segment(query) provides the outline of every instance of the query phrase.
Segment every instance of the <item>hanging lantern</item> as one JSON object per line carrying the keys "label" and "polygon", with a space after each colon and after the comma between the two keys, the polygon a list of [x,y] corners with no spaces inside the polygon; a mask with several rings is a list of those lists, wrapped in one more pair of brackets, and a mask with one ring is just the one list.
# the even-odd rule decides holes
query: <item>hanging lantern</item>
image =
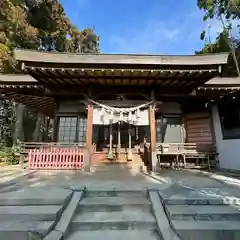
{"label": "hanging lantern", "polygon": [[137,118],[136,113],[132,115],[132,122],[135,123],[137,122]]}
{"label": "hanging lantern", "polygon": [[140,118],[140,109],[137,109],[136,113],[136,117],[139,118]]}
{"label": "hanging lantern", "polygon": [[109,120],[112,121],[114,117],[113,111],[111,111],[109,116]]}
{"label": "hanging lantern", "polygon": [[128,121],[131,122],[132,120],[132,112],[129,112],[128,117]]}
{"label": "hanging lantern", "polygon": [[100,115],[103,116],[104,116],[105,110],[104,112],[104,108],[101,108]]}
{"label": "hanging lantern", "polygon": [[119,121],[123,121],[124,120],[123,117],[123,113],[124,112],[120,111]]}

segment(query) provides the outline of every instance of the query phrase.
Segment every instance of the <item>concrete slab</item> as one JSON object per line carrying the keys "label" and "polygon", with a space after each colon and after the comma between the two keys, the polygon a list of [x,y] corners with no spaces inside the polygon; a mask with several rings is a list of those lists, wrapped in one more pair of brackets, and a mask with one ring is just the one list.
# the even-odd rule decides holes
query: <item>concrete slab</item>
{"label": "concrete slab", "polygon": [[200,240],[204,239],[211,240],[236,240],[240,239],[240,222],[232,221],[210,221],[212,222],[206,221],[187,221],[175,220],[171,222],[173,223],[173,225],[179,234],[182,239],[187,240]]}
{"label": "concrete slab", "polygon": [[114,188],[110,188],[103,190],[91,188],[88,188],[88,190],[85,194],[85,197],[88,197],[89,199],[92,197],[128,197],[143,198],[147,197],[148,193],[146,188],[145,192],[144,189],[139,190],[135,188],[128,189],[120,188],[112,187]]}
{"label": "concrete slab", "polygon": [[53,221],[59,216],[61,212],[62,206],[46,205],[48,206],[0,206],[0,221],[13,221],[11,220],[18,221],[42,221],[40,220],[47,221]]}
{"label": "concrete slab", "polygon": [[161,202],[157,193],[158,192],[150,192],[150,199],[152,204],[153,210],[153,212],[156,218],[158,229],[161,235],[164,240],[180,240],[178,236],[173,230],[170,225],[167,217],[165,213],[164,208]]}
{"label": "concrete slab", "polygon": [[6,182],[13,181],[21,177],[22,177],[26,176],[35,172],[35,171],[26,170],[22,170],[18,169],[20,170],[15,169],[17,170],[12,170],[8,172],[2,173],[4,172],[0,173],[1,176],[3,173],[3,177],[0,178],[0,185]]}
{"label": "concrete slab", "polygon": [[240,203],[240,199],[238,198],[231,197],[205,196],[198,195],[194,197],[195,196],[189,196],[191,197],[178,195],[174,195],[168,198],[164,198],[164,203],[168,205],[238,205],[239,207]]}
{"label": "concrete slab", "polygon": [[124,197],[92,197],[90,198],[84,198],[80,203],[78,208],[78,212],[112,212],[116,211],[118,212],[125,211],[129,211],[134,209],[136,210],[140,208],[141,210],[150,211],[151,209],[151,205],[148,199],[147,198],[143,198],[129,197],[130,198]]}
{"label": "concrete slab", "polygon": [[165,187],[166,183],[155,180],[138,172],[133,172],[123,166],[114,166],[110,165],[112,166],[107,166],[105,171],[90,173],[79,171],[64,171],[64,175],[59,171],[39,171],[33,175],[36,177],[40,177],[41,186],[52,186],[69,187],[74,190],[81,190],[85,187],[92,189],[101,190],[112,189],[116,188],[130,191],[136,189],[140,191],[144,189],[162,189],[162,187]]}
{"label": "concrete slab", "polygon": [[202,196],[190,197],[178,195],[175,195],[168,198],[164,198],[164,204],[169,205],[209,205],[223,205],[225,204],[224,199],[222,199],[215,197],[210,197]]}
{"label": "concrete slab", "polygon": [[108,229],[117,230],[137,229],[141,230],[142,229],[147,230],[156,228],[156,221],[152,214],[148,212],[141,211],[141,209],[135,211],[111,212],[85,212],[77,214],[74,218],[72,222],[74,229],[81,230],[110,230]]}
{"label": "concrete slab", "polygon": [[45,240],[61,240],[63,237],[63,233],[59,231],[55,230],[51,231],[44,239]]}
{"label": "concrete slab", "polygon": [[66,200],[73,193],[71,192],[73,191],[59,188],[28,188],[20,191],[13,192],[0,194],[0,206],[4,206],[19,205],[23,206],[24,205],[63,205]]}
{"label": "concrete slab", "polygon": [[234,221],[240,220],[240,209],[236,207],[232,206],[197,206],[193,205],[187,206],[188,205],[183,206],[179,205],[172,206],[171,205],[167,206],[168,213],[171,215],[171,219],[176,220],[184,220],[192,218],[192,220],[211,220],[215,221],[228,220],[236,220]]}
{"label": "concrete slab", "polygon": [[157,233],[153,231],[123,231],[125,230],[120,231],[116,231],[112,230],[113,231],[86,231],[76,232],[70,235],[67,239],[68,240],[77,240],[81,239],[96,240],[94,239],[103,240],[118,240],[126,239],[136,240],[134,239],[143,240],[158,240],[159,238]]}
{"label": "concrete slab", "polygon": [[133,197],[129,196],[131,197],[101,197],[83,198],[85,199],[81,200],[80,205],[149,205],[150,203],[148,199],[146,198],[139,198]]}
{"label": "concrete slab", "polygon": [[126,212],[124,211],[120,213],[112,212],[111,213],[97,212],[93,214],[94,213],[88,213],[78,214],[78,215],[74,217],[73,222],[78,223],[87,222],[91,223],[92,222],[114,222],[133,221],[140,221],[151,222],[155,222],[155,220],[151,213],[141,212],[141,210],[137,211],[130,211]]}
{"label": "concrete slab", "polygon": [[29,235],[29,231],[34,233],[34,235],[38,235],[42,237],[46,235],[52,228],[54,224],[54,221],[37,221],[21,222],[13,221],[14,220],[7,222],[1,222],[0,227],[0,239],[15,240],[24,240],[28,239]]}
{"label": "concrete slab", "polygon": [[211,188],[218,187],[224,187],[224,183],[218,181],[214,179],[211,179],[207,176],[203,176],[205,175],[201,174],[201,171],[195,171],[195,172],[188,169],[182,169],[179,171],[177,171],[168,169],[166,170],[161,170],[158,174],[162,177],[167,177],[171,179],[172,179],[172,181],[176,182],[182,185],[182,186],[186,186],[194,188],[203,188],[207,187]]}
{"label": "concrete slab", "polygon": [[66,235],[71,221],[73,217],[79,202],[81,197],[82,197],[83,193],[84,192],[75,192],[72,197],[67,207],[64,211],[61,217],[54,230],[56,230],[62,232],[64,236]]}

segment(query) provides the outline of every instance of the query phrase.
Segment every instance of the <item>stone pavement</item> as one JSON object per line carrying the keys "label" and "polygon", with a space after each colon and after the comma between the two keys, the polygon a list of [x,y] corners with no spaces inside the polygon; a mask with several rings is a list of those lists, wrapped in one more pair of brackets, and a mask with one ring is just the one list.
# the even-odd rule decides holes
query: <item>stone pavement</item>
{"label": "stone pavement", "polygon": [[0,169],[0,185],[6,182],[8,182],[12,180],[21,176],[23,176],[29,174],[31,171],[21,169],[20,165],[14,165],[12,166],[1,166]]}
{"label": "stone pavement", "polygon": [[[123,237],[137,239],[144,239],[142,238],[171,240],[176,239],[190,240],[207,239],[211,240],[224,239],[240,239],[240,193],[239,189],[240,183],[238,179],[228,178],[219,174],[189,170],[174,171],[170,170],[162,170],[159,174],[151,175],[140,173],[125,166],[102,166],[92,173],[77,171],[49,171],[29,173],[18,178],[11,180],[11,189],[7,186],[0,188],[0,239],[11,239],[28,240],[30,235],[34,239],[57,240],[66,237],[70,239],[113,239],[120,239],[119,230]],[[44,211],[42,205],[47,206]],[[84,230],[81,234],[77,230]]]}

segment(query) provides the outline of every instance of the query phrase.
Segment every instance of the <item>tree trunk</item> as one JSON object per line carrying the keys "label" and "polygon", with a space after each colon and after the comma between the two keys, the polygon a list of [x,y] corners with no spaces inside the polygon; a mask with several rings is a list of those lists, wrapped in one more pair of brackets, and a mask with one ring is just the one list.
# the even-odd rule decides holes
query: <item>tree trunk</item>
{"label": "tree trunk", "polygon": [[16,119],[14,131],[13,138],[13,145],[17,145],[18,140],[20,141],[24,141],[24,137],[23,124],[23,120],[25,108],[26,107],[22,104],[17,104],[15,107],[16,115]]}
{"label": "tree trunk", "polygon": [[50,118],[46,116],[45,115],[44,122],[44,137],[43,138],[46,143],[49,139],[49,130]]}
{"label": "tree trunk", "polygon": [[43,117],[41,113],[39,113],[38,112],[37,117],[35,128],[33,135],[33,140],[36,142],[40,140],[41,131],[42,119]]}

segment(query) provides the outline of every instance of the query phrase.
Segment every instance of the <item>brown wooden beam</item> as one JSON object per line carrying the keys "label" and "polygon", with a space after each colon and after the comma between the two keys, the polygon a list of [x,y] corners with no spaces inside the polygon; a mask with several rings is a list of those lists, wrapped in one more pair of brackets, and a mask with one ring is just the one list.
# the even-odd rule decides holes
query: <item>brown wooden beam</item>
{"label": "brown wooden beam", "polygon": [[89,103],[88,106],[87,116],[88,120],[87,124],[86,141],[86,146],[89,152],[93,151],[92,150],[92,142],[93,126],[93,105]]}

